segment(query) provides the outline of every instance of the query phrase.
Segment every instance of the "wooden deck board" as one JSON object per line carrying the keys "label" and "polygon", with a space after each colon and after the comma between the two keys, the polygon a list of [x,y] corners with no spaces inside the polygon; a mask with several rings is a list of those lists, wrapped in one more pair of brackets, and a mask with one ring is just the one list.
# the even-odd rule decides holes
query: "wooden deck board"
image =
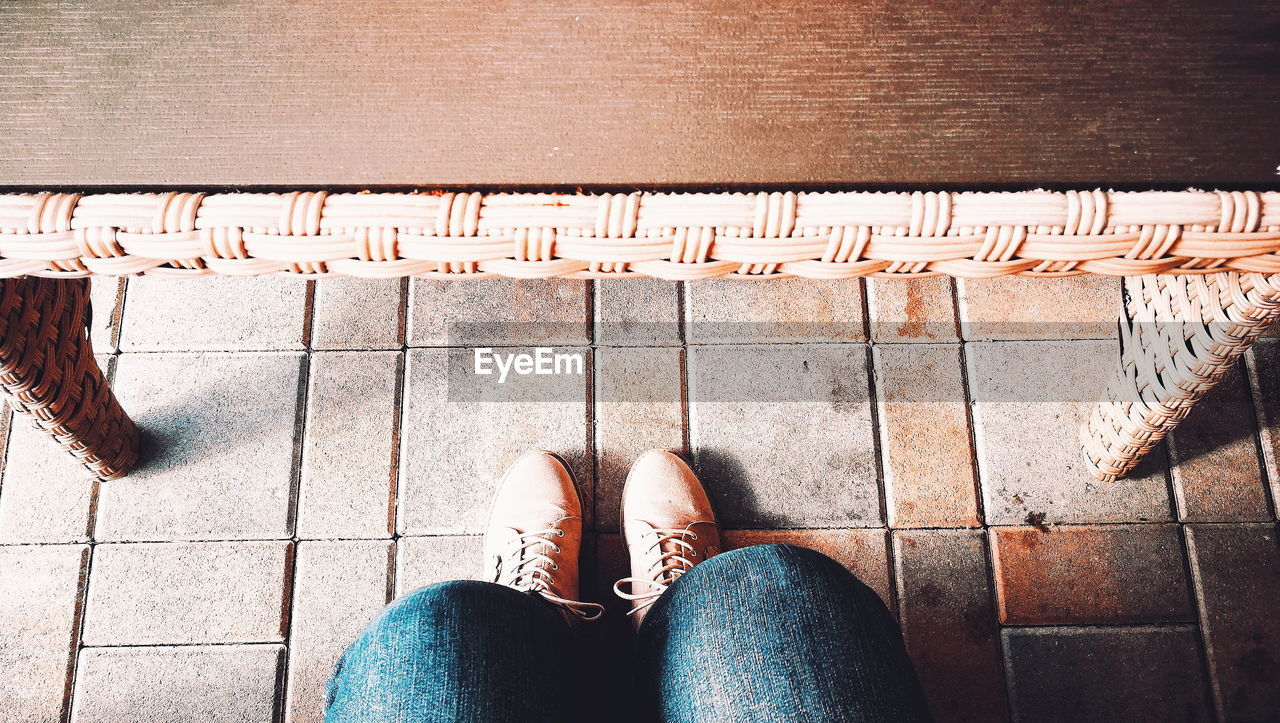
{"label": "wooden deck board", "polygon": [[0,186],[173,185],[453,185],[886,184],[908,187],[937,185],[1276,184],[1280,153],[1280,3],[1264,0],[1139,2],[1029,0],[996,3],[815,0],[804,5],[765,0],[622,3],[546,0],[504,3],[199,1],[86,3],[75,0],[20,0],[0,4]]}

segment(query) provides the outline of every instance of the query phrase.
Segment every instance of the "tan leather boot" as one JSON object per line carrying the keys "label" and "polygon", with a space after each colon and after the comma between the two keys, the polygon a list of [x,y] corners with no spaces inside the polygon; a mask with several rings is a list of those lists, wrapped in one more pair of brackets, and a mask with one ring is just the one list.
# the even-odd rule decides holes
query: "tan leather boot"
{"label": "tan leather boot", "polygon": [[510,466],[499,485],[484,541],[485,580],[536,594],[558,607],[569,624],[599,618],[603,611],[602,605],[579,601],[579,554],[582,537],[582,509],[580,493],[569,469],[557,456],[546,452],[532,452],[523,456]]}
{"label": "tan leather boot", "polygon": [[630,554],[632,576],[614,583],[614,593],[632,603],[631,614],[637,629],[650,607],[672,583],[696,564],[720,552],[719,529],[707,494],[690,467],[678,456],[665,450],[651,450],[638,458],[631,468],[623,491],[621,507],[621,530]]}

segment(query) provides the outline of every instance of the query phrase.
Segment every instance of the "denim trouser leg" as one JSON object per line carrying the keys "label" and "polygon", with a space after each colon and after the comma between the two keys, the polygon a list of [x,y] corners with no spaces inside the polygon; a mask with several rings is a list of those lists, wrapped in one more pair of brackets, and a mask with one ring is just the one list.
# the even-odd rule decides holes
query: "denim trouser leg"
{"label": "denim trouser leg", "polygon": [[329,683],[326,720],[347,723],[407,723],[411,721],[563,721],[577,719],[576,705],[582,698],[576,667],[580,664],[579,641],[555,608],[537,597],[487,582],[455,581],[434,585],[412,592],[389,605],[344,653]]}
{"label": "denim trouser leg", "polygon": [[667,590],[651,609],[638,635],[640,694],[653,705],[659,719],[671,721],[926,721],[930,715],[896,623],[877,595],[836,562],[813,550],[785,545],[765,545],[729,551],[697,565]]}

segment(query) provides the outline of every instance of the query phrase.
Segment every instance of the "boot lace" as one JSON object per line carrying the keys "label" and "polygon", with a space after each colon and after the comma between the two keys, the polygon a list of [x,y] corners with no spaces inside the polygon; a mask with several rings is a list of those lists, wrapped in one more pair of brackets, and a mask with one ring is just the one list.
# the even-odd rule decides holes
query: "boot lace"
{"label": "boot lace", "polygon": [[494,577],[495,582],[523,592],[531,592],[539,595],[571,615],[583,621],[591,621],[600,618],[604,611],[604,606],[594,603],[567,599],[554,593],[555,579],[552,572],[559,570],[558,564],[547,553],[560,553],[560,548],[551,538],[564,538],[564,532],[557,527],[534,532],[517,533],[504,554],[497,559]]}
{"label": "boot lace", "polygon": [[[628,612],[633,616],[650,607],[669,587],[696,564],[688,558],[697,557],[697,551],[690,542],[698,539],[697,533],[689,529],[667,529],[655,528],[644,536],[654,536],[654,541],[646,548],[646,553],[658,550],[662,553],[655,559],[644,577],[627,577],[616,582],[613,587],[614,593],[622,599],[638,603]],[[649,589],[643,592],[634,592],[638,585],[646,585]],[[624,591],[623,585],[630,586],[631,592]]]}

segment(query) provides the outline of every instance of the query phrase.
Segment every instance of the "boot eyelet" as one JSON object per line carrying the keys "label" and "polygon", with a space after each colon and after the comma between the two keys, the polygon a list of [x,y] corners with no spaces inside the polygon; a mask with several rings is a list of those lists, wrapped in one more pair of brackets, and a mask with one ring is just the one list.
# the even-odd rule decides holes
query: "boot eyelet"
{"label": "boot eyelet", "polygon": [[699,539],[698,538],[697,534],[691,534],[690,539],[695,541]]}
{"label": "boot eyelet", "polygon": [[553,570],[558,570],[559,568],[558,564],[553,562],[551,566]]}

